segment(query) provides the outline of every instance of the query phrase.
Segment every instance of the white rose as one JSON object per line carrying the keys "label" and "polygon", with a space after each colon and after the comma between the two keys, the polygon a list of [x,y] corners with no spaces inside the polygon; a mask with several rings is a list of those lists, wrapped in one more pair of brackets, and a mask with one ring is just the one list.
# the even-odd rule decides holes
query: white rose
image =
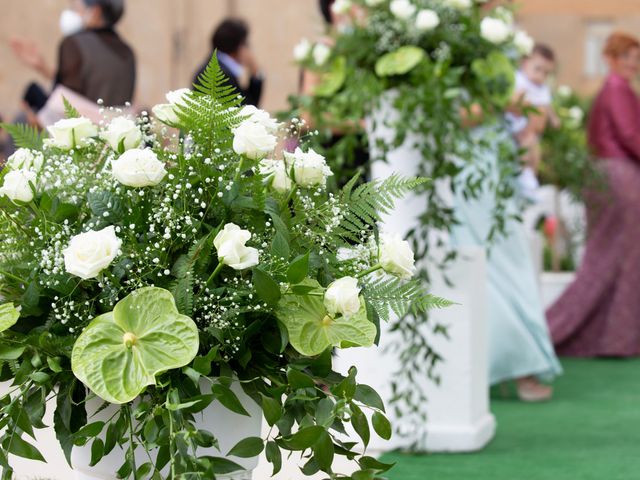
{"label": "white rose", "polygon": [[259,261],[259,254],[257,249],[245,245],[247,241],[251,239],[251,233],[232,223],[228,223],[224,227],[216,236],[213,243],[217,251],[220,262],[236,270],[243,270],[258,265]]}
{"label": "white rose", "polygon": [[359,299],[360,290],[357,279],[352,277],[343,277],[330,284],[325,293],[324,298],[324,304],[330,315],[342,314],[345,317],[349,317],[358,313],[361,308],[360,297]]}
{"label": "white rose", "polygon": [[88,119],[83,117],[60,120],[51,126],[47,127],[50,137],[46,140],[47,144],[65,150],[70,150],[79,146],[87,146],[89,138],[94,137],[98,135],[98,128]]}
{"label": "white rose", "polygon": [[307,59],[311,53],[312,47],[311,42],[307,39],[303,39],[294,47],[293,54],[294,58],[296,62],[301,62]]}
{"label": "white rose", "polygon": [[254,160],[258,160],[263,158],[273,152],[277,144],[277,138],[269,132],[265,126],[259,123],[254,122],[250,120],[246,120],[233,130],[234,137],[233,142],[233,148],[236,153],[247,157]]}
{"label": "white rose", "polygon": [[158,120],[169,125],[175,125],[179,123],[179,119],[177,115],[177,105],[185,105],[184,99],[190,95],[191,90],[187,88],[181,88],[181,89],[170,91],[165,95],[165,97],[169,103],[155,105],[152,109],[152,111]]}
{"label": "white rose", "polygon": [[492,12],[492,17],[497,18],[503,21],[508,25],[513,25],[514,21],[514,16],[512,10],[503,6],[499,6]]}
{"label": "white rose", "polygon": [[417,7],[408,0],[393,0],[390,5],[390,10],[394,16],[402,20],[407,20],[416,13]]}
{"label": "white rose", "polygon": [[125,152],[117,159],[111,162],[112,172],[114,176],[121,184],[132,187],[142,187],[158,185],[164,178],[167,172],[163,163],[151,149],[132,149]]}
{"label": "white rose", "polygon": [[492,43],[497,44],[503,43],[508,39],[512,32],[511,27],[502,20],[490,17],[485,17],[481,23],[481,36],[486,40]]}
{"label": "white rose", "polygon": [[472,5],[472,0],[445,0],[444,4],[450,7],[455,9],[462,10],[469,9]]}
{"label": "white rose", "polygon": [[240,110],[239,115],[241,117],[245,117],[244,119],[263,125],[270,133],[276,133],[280,126],[280,122],[271,117],[269,113],[256,107],[252,105],[246,105]]}
{"label": "white rose", "polygon": [[567,98],[571,96],[573,93],[573,91],[571,87],[567,85],[562,85],[558,87],[557,92],[558,95],[563,98]]}
{"label": "white rose", "polygon": [[260,161],[259,169],[261,174],[267,177],[273,189],[281,193],[287,193],[292,190],[293,183],[287,171],[287,167],[284,161],[274,160],[265,160]]}
{"label": "white rose", "polygon": [[35,185],[37,174],[30,170],[11,170],[4,177],[4,182],[0,190],[0,196],[5,196],[14,201],[31,202],[34,197],[31,184]]}
{"label": "white rose", "polygon": [[123,116],[113,119],[101,134],[100,137],[110,145],[113,150],[119,152],[121,144],[124,151],[138,147],[142,143],[143,137],[140,129],[133,120]]}
{"label": "white rose", "polygon": [[335,0],[331,7],[333,13],[339,15],[343,15],[348,13],[352,7],[352,4],[350,0]]}
{"label": "white rose", "polygon": [[323,43],[317,43],[314,47],[312,52],[314,63],[318,66],[322,66],[326,63],[329,58],[331,54],[331,48]]}
{"label": "white rose", "polygon": [[404,240],[398,235],[382,235],[380,240],[379,253],[379,263],[386,272],[397,277],[407,279],[412,277],[415,271],[414,254],[408,242]]}
{"label": "white rose", "polygon": [[100,272],[108,267],[119,253],[122,242],[116,235],[114,226],[110,226],[97,232],[92,230],[72,237],[68,246],[63,252],[66,271],[85,280],[97,277]]}
{"label": "white rose", "polygon": [[370,7],[375,7],[383,3],[386,0],[365,0],[365,4]]}
{"label": "white rose", "polygon": [[416,19],[416,28],[421,31],[427,31],[432,30],[438,26],[440,22],[440,19],[437,13],[432,10],[426,9],[418,12]]}
{"label": "white rose", "polygon": [[295,182],[299,185],[305,187],[322,186],[326,185],[326,178],[333,175],[331,170],[328,166],[324,157],[311,149],[305,153],[298,147],[294,153],[285,152],[284,154],[287,167],[293,167],[294,177]]}
{"label": "white rose", "polygon": [[515,33],[514,40],[514,44],[516,48],[520,54],[526,56],[530,55],[533,50],[535,43],[534,39],[523,30],[519,30]]}
{"label": "white rose", "polygon": [[43,165],[44,161],[43,153],[25,148],[18,148],[7,160],[7,167],[14,170],[32,170],[39,173]]}

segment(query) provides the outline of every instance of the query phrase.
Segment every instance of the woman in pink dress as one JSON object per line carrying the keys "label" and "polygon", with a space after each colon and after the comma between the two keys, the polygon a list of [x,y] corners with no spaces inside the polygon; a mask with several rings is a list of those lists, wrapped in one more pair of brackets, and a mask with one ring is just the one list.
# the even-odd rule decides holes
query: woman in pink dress
{"label": "woman in pink dress", "polygon": [[588,131],[589,142],[607,181],[607,186],[591,193],[587,202],[589,231],[585,257],[575,281],[547,313],[551,333],[558,352],[563,355],[587,357],[598,356],[626,357],[640,355],[640,100],[630,84],[640,72],[640,41],[630,35],[615,33],[608,39],[604,53],[611,70],[594,104],[590,117]]}

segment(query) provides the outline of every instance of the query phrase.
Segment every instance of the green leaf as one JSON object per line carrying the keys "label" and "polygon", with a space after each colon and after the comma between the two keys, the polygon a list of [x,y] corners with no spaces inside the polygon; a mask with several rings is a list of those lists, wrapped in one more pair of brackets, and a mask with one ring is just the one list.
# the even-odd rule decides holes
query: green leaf
{"label": "green leaf", "polygon": [[287,447],[294,451],[299,450],[304,450],[312,447],[326,431],[323,427],[315,425],[301,429],[294,434],[283,439]]}
{"label": "green leaf", "polygon": [[25,346],[18,346],[0,345],[0,360],[10,361],[11,360],[17,360],[21,356],[25,349]]}
{"label": "green leaf", "polygon": [[334,445],[331,437],[325,430],[316,443],[312,448],[315,460],[320,469],[326,472],[329,472],[333,463],[335,452]]}
{"label": "green leaf", "polygon": [[199,347],[198,330],[194,322],[188,317],[178,313],[173,297],[169,291],[154,287],[145,287],[132,293],[116,304],[113,311],[95,318],[85,329],[75,343],[72,354],[72,369],[74,374],[98,396],[111,403],[122,404],[133,400],[149,385],[155,384],[156,375],[168,370],[185,366],[196,356]]}
{"label": "green leaf", "polygon": [[309,268],[309,251],[306,254],[298,256],[290,265],[287,271],[287,277],[288,281],[292,284],[296,284],[300,283],[308,276]]}
{"label": "green leaf", "polygon": [[273,465],[273,471],[272,476],[274,476],[280,472],[282,465],[282,461],[281,452],[279,446],[273,441],[268,441],[266,447],[266,457],[267,461]]}
{"label": "green leaf", "polygon": [[261,394],[262,400],[262,408],[264,416],[269,426],[272,426],[278,422],[282,416],[283,411],[282,407],[279,402],[275,399]]}
{"label": "green leaf", "polygon": [[287,371],[287,379],[289,384],[293,389],[306,388],[315,388],[315,383],[311,377],[300,371],[294,368],[289,367]]}
{"label": "green leaf", "polygon": [[264,448],[264,443],[262,439],[258,437],[250,437],[244,439],[239,442],[228,452],[227,456],[234,456],[244,458],[250,458],[258,456],[262,452]]}
{"label": "green leaf", "polygon": [[376,432],[381,438],[385,440],[389,440],[392,436],[392,432],[391,425],[389,421],[382,413],[378,412],[374,412],[372,419],[372,423],[373,427]]}
{"label": "green leaf", "polygon": [[320,354],[329,347],[341,347],[362,346],[369,347],[373,345],[377,331],[375,326],[367,318],[366,309],[362,301],[361,311],[347,319],[343,317],[331,318],[324,306],[321,294],[323,290],[316,281],[308,280],[308,284],[316,286],[316,295],[287,295],[279,304],[276,313],[277,317],[287,328],[291,345],[300,353],[307,356],[315,356]]}
{"label": "green leaf", "polygon": [[366,456],[362,456],[358,461],[361,468],[375,470],[382,473],[387,471],[393,467],[395,463],[390,464],[384,463],[372,457]]}
{"label": "green leaf", "polygon": [[356,432],[363,442],[365,447],[369,444],[370,438],[370,430],[367,418],[360,408],[352,404],[351,407],[352,412],[351,421],[353,427]]}
{"label": "green leaf", "polygon": [[269,274],[258,268],[253,270],[253,284],[259,298],[268,304],[273,306],[277,304],[281,297],[280,288],[278,284]]}
{"label": "green leaf", "polygon": [[474,60],[471,65],[471,69],[475,76],[480,89],[494,102],[500,106],[506,106],[511,99],[515,85],[515,68],[511,60],[501,52],[493,49],[486,58],[479,58]]}
{"label": "green leaf", "polygon": [[279,232],[277,232],[274,237],[272,242],[271,249],[273,255],[278,258],[283,258],[286,260],[290,257],[290,248],[287,239]]}
{"label": "green leaf", "polygon": [[10,328],[17,323],[20,316],[20,311],[11,303],[8,303],[0,305],[0,333]]}
{"label": "green leaf", "polygon": [[345,57],[341,56],[333,60],[328,71],[322,73],[318,83],[314,90],[314,95],[318,97],[328,97],[334,95],[344,84],[347,77],[347,61]]}
{"label": "green leaf", "polygon": [[243,467],[232,461],[225,458],[219,457],[209,457],[213,460],[213,465],[214,473],[219,474],[226,474],[235,472],[240,470],[244,470]]}
{"label": "green leaf", "polygon": [[354,399],[370,407],[375,408],[384,412],[385,410],[384,403],[378,393],[371,387],[363,384],[359,384],[356,388]]}
{"label": "green leaf", "polygon": [[318,402],[316,409],[315,416],[317,424],[327,428],[333,424],[335,416],[334,413],[334,402],[329,398],[324,398]]}
{"label": "green leaf", "polygon": [[375,73],[380,77],[403,75],[407,73],[417,66],[426,57],[426,53],[422,48],[408,45],[399,48],[395,51],[385,54],[377,60],[375,67]]}
{"label": "green leaf", "polygon": [[16,433],[7,437],[3,443],[4,450],[10,453],[23,458],[44,462],[47,462],[37,448],[24,440]]}
{"label": "green leaf", "polygon": [[224,385],[217,383],[212,386],[212,391],[218,401],[224,406],[228,409],[238,414],[246,416],[250,416],[246,409],[245,409],[236,395],[230,388]]}
{"label": "green leaf", "polygon": [[104,454],[104,443],[102,439],[96,438],[93,442],[91,446],[91,457],[89,466],[94,466],[103,458]]}

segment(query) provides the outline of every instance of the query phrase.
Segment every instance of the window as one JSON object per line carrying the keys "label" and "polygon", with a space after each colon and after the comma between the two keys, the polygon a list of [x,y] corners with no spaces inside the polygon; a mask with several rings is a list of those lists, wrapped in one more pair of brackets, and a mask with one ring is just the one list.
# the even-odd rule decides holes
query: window
{"label": "window", "polygon": [[605,76],[607,72],[607,67],[602,55],[603,49],[608,36],[613,32],[613,23],[610,21],[589,21],[586,26],[586,37],[584,67],[584,74],[590,78]]}

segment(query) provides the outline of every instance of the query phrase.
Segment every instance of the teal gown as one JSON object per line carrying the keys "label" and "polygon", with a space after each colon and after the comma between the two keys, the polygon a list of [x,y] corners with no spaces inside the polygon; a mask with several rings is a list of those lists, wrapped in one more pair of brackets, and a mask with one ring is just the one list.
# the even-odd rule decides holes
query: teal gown
{"label": "teal gown", "polygon": [[[533,375],[544,381],[550,381],[562,371],[552,345],[539,292],[530,244],[523,224],[514,219],[506,222],[506,232],[490,243],[487,239],[492,223],[492,214],[495,204],[495,196],[486,184],[497,179],[498,142],[508,140],[507,134],[492,128],[482,127],[473,132],[473,138],[486,143],[473,143],[473,161],[466,166],[463,175],[476,175],[480,169],[488,173],[484,182],[485,188],[477,199],[464,199],[459,188],[454,200],[454,207],[459,224],[452,231],[452,242],[454,246],[480,246],[487,249],[487,309],[489,328],[489,378],[492,385],[509,380]],[[518,196],[507,200],[510,213],[518,213],[523,202]]]}

